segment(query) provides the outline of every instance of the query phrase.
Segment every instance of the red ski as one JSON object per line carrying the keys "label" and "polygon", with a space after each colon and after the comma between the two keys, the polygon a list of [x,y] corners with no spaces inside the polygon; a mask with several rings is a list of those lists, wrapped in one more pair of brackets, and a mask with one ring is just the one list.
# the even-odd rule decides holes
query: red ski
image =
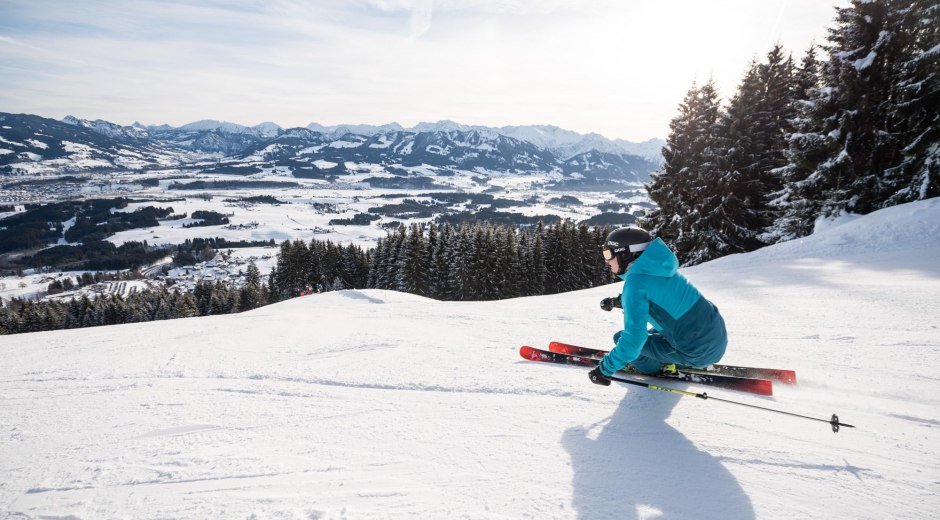
{"label": "red ski", "polygon": [[581,357],[576,355],[558,354],[560,353],[546,351],[528,346],[522,346],[520,350],[520,354],[523,358],[534,361],[539,361],[563,364],[570,364],[593,367],[598,364],[598,360],[588,357]]}
{"label": "red ski", "polygon": [[[772,381],[765,379],[759,379],[708,373],[694,373],[683,370],[679,370],[674,373],[655,376],[643,375],[639,377],[655,377],[661,379],[682,381],[712,386],[727,389],[741,391],[761,395],[772,395]],[[568,364],[593,367],[597,365],[599,360],[593,357],[566,354],[566,353],[546,351],[528,346],[522,346],[519,355],[528,360],[561,364]]]}
{"label": "red ski", "polygon": [[[714,364],[704,370],[690,367],[678,367],[680,370],[691,373],[712,374],[730,376],[773,380],[785,384],[796,384],[796,376],[795,371],[791,370],[747,367],[719,364]],[[607,351],[583,347],[557,342],[551,342],[548,349],[552,352],[597,359],[606,355]]]}

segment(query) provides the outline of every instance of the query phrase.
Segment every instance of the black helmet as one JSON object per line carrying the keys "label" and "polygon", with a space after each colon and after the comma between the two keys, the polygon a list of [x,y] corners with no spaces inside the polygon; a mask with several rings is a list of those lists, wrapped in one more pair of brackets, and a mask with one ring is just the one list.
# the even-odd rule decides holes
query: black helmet
{"label": "black helmet", "polygon": [[637,227],[623,227],[615,230],[610,233],[601,247],[605,260],[609,260],[616,257],[618,261],[619,270],[616,274],[620,275],[624,273],[631,262],[632,262],[642,253],[652,240],[651,234]]}

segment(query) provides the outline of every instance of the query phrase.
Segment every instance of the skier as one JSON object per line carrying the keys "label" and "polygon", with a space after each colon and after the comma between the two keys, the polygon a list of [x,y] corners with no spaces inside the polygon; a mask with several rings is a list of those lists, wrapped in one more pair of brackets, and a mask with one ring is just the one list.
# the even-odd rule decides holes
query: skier
{"label": "skier", "polygon": [[[601,307],[609,311],[612,305],[624,309],[624,328],[614,335],[615,346],[589,374],[591,382],[605,386],[610,385],[610,376],[630,364],[628,370],[651,375],[675,369],[675,364],[693,367],[705,367],[720,360],[727,346],[727,335],[724,322],[717,308],[708,300],[678,271],[678,261],[676,256],[660,238],[653,239],[648,232],[636,227],[622,227],[610,233],[601,248],[605,261],[613,272],[626,282],[618,301],[602,300]],[[647,330],[647,323],[652,324],[653,330]]]}

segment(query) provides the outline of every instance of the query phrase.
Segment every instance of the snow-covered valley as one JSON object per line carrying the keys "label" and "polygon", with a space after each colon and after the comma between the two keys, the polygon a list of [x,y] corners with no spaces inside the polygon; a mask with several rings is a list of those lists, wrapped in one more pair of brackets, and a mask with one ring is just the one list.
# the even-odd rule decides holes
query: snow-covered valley
{"label": "snow-covered valley", "polygon": [[934,199],[886,209],[821,231],[810,237],[707,263],[683,271],[724,314],[732,340],[724,363],[795,369],[799,386],[776,385],[771,399],[708,388],[710,395],[823,418],[835,413],[858,428],[833,433],[826,424],[633,387],[591,385],[584,369],[527,362],[517,355],[520,344],[544,347],[551,339],[606,348],[622,317],[598,309],[598,300],[619,293],[619,284],[550,296],[490,302],[440,302],[386,290],[342,291],[302,297],[240,314],[0,337],[0,515],[15,518],[867,518],[929,518],[940,505],[940,384],[940,200]]}

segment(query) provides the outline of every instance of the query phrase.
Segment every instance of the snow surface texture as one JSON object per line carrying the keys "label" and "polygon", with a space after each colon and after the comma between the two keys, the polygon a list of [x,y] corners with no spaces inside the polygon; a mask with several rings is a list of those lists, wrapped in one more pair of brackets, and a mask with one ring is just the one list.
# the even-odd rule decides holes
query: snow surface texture
{"label": "snow surface texture", "polygon": [[935,199],[887,209],[822,231],[814,236],[684,270],[725,315],[732,341],[725,362],[796,369],[800,386],[776,385],[773,399],[706,388],[708,394],[828,419],[833,412],[856,427],[833,434],[827,424],[634,387],[591,385],[583,368],[533,363],[518,358],[519,344],[545,346],[551,339],[606,347],[622,317],[598,310],[599,299],[619,293],[619,284],[559,295],[492,302],[441,302],[387,291],[345,291],[298,298],[243,314],[0,337],[0,511],[14,518],[715,518],[930,518],[940,508],[940,399],[937,395],[940,363],[940,200]]}

